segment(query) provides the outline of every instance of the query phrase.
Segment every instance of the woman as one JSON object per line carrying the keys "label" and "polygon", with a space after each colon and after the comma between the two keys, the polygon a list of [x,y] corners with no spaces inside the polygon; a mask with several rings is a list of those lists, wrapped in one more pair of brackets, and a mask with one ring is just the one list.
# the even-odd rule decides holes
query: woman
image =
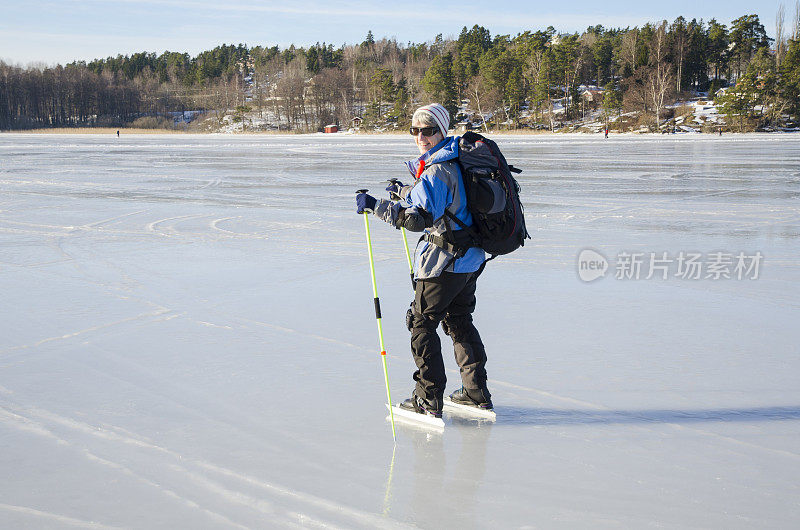
{"label": "woman", "polygon": [[437,417],[441,416],[446,377],[437,328],[441,321],[444,332],[453,340],[456,360],[460,367],[462,388],[449,395],[454,402],[486,409],[492,409],[491,397],[486,385],[486,354],[479,334],[472,321],[476,300],[475,295],[477,278],[483,269],[485,254],[479,247],[464,248],[465,238],[460,226],[449,219],[446,210],[468,227],[472,225],[472,217],[467,208],[462,176],[458,163],[458,138],[446,136],[451,116],[443,106],[434,103],[415,110],[410,129],[420,153],[418,158],[406,163],[415,180],[412,185],[404,186],[398,181],[387,188],[391,200],[377,199],[363,192],[357,196],[357,213],[369,211],[396,227],[425,233],[415,250],[415,298],[405,320],[411,333],[411,348],[417,368],[413,376],[416,385],[411,397],[402,403],[401,407]]}

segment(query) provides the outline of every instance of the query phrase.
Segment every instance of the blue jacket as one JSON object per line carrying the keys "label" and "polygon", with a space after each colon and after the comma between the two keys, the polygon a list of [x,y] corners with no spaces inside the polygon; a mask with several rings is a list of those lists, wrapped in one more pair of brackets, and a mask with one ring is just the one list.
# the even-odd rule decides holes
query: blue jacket
{"label": "blue jacket", "polygon": [[[424,163],[425,167],[419,178],[411,186],[407,186],[401,191],[402,201],[394,202],[386,200],[379,200],[374,213],[386,221],[396,225],[401,209],[409,209],[404,213],[427,215],[433,220],[433,226],[425,229],[426,232],[442,236],[446,234],[446,221],[454,232],[461,229],[457,224],[447,218],[444,212],[448,210],[467,226],[472,226],[472,216],[468,210],[462,175],[457,161],[459,137],[448,137],[433,148],[416,159],[405,163],[415,179],[420,165]],[[459,273],[476,272],[485,260],[485,254],[482,249],[475,247],[469,249],[463,257],[454,260],[454,255],[434,244],[421,240],[416,247],[414,269],[416,279],[436,278],[444,271]]]}

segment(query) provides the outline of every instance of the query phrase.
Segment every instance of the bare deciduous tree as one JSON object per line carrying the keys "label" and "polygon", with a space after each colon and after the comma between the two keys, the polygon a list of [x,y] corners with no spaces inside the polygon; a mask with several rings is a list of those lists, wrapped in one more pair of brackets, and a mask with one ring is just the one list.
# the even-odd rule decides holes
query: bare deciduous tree
{"label": "bare deciduous tree", "polygon": [[686,49],[688,44],[688,34],[684,17],[678,17],[674,22],[671,28],[671,32],[674,46],[674,54],[673,61],[677,62],[676,67],[677,71],[676,76],[676,92],[679,94],[682,88],[683,65],[686,53]]}
{"label": "bare deciduous tree", "polygon": [[488,88],[484,78],[480,75],[475,75],[469,82],[467,86],[467,92],[473,104],[476,105],[479,116],[480,115],[484,129],[488,134],[488,127],[486,117],[484,113],[484,105],[493,106],[497,104],[498,97],[496,91]]}
{"label": "bare deciduous tree", "polygon": [[776,15],[775,51],[775,56],[776,64],[780,66],[786,49],[785,32],[785,8],[783,3],[781,3],[778,8]]}
{"label": "bare deciduous tree", "polygon": [[638,29],[634,28],[625,32],[622,38],[620,55],[623,66],[627,65],[630,69],[630,72],[635,72],[637,67],[637,57],[639,33]]}
{"label": "bare deciduous tree", "polygon": [[792,40],[800,40],[800,0],[796,0],[795,7],[795,13],[793,23]]}
{"label": "bare deciduous tree", "polygon": [[656,29],[651,39],[650,52],[650,66],[649,77],[646,84],[647,90],[655,112],[655,124],[657,132],[660,127],[660,120],[661,112],[664,107],[672,85],[672,75],[670,71],[670,67],[666,60],[667,49],[666,48],[666,21],[663,21]]}

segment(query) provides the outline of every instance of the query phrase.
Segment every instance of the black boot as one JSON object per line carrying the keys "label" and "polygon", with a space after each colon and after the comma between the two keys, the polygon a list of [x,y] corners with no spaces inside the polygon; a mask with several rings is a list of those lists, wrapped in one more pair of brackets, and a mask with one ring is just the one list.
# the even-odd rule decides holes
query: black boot
{"label": "black boot", "polygon": [[452,393],[449,397],[454,403],[471,406],[486,410],[493,410],[493,405],[491,399],[491,395],[487,388],[479,389],[467,389],[462,386],[460,389]]}
{"label": "black boot", "polygon": [[400,408],[412,411],[417,413],[431,416],[437,418],[442,418],[442,412],[441,408],[437,408],[429,404],[424,400],[420,398],[415,394],[412,394],[411,398],[404,400],[399,406]]}

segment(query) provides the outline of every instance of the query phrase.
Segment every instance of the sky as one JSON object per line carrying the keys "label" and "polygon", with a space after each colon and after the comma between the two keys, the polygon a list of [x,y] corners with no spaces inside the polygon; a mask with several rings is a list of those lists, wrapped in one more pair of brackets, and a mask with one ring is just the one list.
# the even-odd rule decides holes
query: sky
{"label": "sky", "polygon": [[491,34],[515,34],[528,30],[544,29],[551,25],[560,32],[579,32],[591,25],[601,24],[606,27],[640,26],[648,21],[673,20],[679,16],[708,20],[714,18],[726,24],[744,14],[758,14],[769,35],[774,36],[776,14],[782,2],[786,7],[786,26],[790,32],[795,14],[795,2],[725,0],[652,2],[609,0],[573,0],[566,2],[460,0],[456,2],[438,2],[411,0],[400,2],[305,0],[301,2],[281,1],[205,0],[80,0],[40,1],[0,0],[0,60],[17,65],[64,63],[145,51],[159,53],[167,50],[195,54],[222,44],[305,46],[319,42],[330,43],[337,47],[343,44],[362,42],[370,29],[376,37],[396,38],[401,43],[431,41],[437,35],[456,37],[462,28],[478,24],[490,30]]}

